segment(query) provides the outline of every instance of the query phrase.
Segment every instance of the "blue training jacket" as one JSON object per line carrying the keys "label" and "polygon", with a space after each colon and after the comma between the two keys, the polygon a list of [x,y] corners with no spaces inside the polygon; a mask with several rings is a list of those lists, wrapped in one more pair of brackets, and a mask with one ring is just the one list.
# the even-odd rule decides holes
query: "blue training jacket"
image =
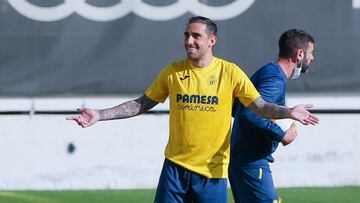
{"label": "blue training jacket", "polygon": [[[230,160],[235,162],[240,165],[257,164],[263,164],[275,161],[271,154],[275,151],[279,143],[282,139],[285,133],[277,124],[270,120],[258,116],[251,110],[242,105],[238,100],[234,101],[233,113],[234,119],[231,137],[231,147]],[[265,101],[272,103],[275,103],[281,105],[285,105],[285,97],[287,77],[281,68],[277,63],[270,63],[260,68],[250,79]]]}

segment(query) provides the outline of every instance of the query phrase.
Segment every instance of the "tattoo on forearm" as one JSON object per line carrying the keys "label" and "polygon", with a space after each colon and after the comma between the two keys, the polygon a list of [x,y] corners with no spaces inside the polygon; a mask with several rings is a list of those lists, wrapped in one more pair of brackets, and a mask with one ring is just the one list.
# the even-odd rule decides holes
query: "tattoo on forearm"
{"label": "tattoo on forearm", "polygon": [[144,95],[138,98],[138,99],[125,102],[117,106],[108,109],[100,110],[99,112],[100,116],[100,120],[104,120],[121,119],[132,117],[143,113],[147,111],[153,107],[158,103],[156,102],[151,100]]}
{"label": "tattoo on forearm", "polygon": [[126,102],[117,106],[107,109],[101,110],[99,111],[100,115],[100,120],[104,120],[119,119],[131,117],[137,115],[137,114],[139,111],[139,104],[134,101],[130,101]]}
{"label": "tattoo on forearm", "polygon": [[249,105],[249,108],[259,115],[266,118],[274,118],[278,119],[283,118],[289,118],[290,116],[290,109],[283,106],[279,106],[279,105],[267,102],[261,98],[257,98],[253,103]]}

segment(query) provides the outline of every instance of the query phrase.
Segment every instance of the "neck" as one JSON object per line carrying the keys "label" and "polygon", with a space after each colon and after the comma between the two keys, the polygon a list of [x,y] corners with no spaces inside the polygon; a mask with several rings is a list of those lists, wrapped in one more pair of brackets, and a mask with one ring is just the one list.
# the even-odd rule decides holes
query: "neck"
{"label": "neck", "polygon": [[190,59],[192,64],[197,67],[202,68],[208,67],[211,63],[213,59],[214,56],[211,54],[208,55],[198,59]]}
{"label": "neck", "polygon": [[287,78],[290,78],[296,66],[296,63],[292,62],[293,61],[289,58],[290,59],[284,58],[278,58],[277,62],[285,74],[286,74]]}

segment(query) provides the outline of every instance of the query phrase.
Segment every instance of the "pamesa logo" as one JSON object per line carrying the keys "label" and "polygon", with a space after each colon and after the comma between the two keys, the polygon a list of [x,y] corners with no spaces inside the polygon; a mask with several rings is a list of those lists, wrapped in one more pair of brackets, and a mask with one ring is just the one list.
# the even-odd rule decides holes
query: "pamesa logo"
{"label": "pamesa logo", "polygon": [[193,13],[191,14],[206,16],[214,20],[225,20],[233,18],[241,14],[249,8],[256,0],[236,0],[228,4],[217,6],[211,6],[201,2],[198,0],[178,0],[170,5],[160,6],[155,6],[147,3],[142,0],[119,0],[119,3],[105,7],[98,7],[91,4],[84,0],[65,0],[58,5],[46,7],[35,5],[27,0],[8,0],[9,4],[18,12],[28,18],[38,21],[57,21],[65,18],[75,13],[87,19],[95,21],[111,21],[125,16],[132,12],[137,15],[146,19],[156,21],[166,21],[174,19],[183,15],[188,12]]}
{"label": "pamesa logo", "polygon": [[176,96],[177,108],[178,110],[187,111],[191,111],[212,112],[216,112],[216,106],[218,105],[219,101],[218,97],[217,96],[197,95],[179,94],[179,92]]}
{"label": "pamesa logo", "polygon": [[216,96],[199,95],[195,95],[181,94],[178,93],[176,96],[176,100],[179,104],[179,102],[184,103],[188,103],[205,104],[218,105],[218,97]]}

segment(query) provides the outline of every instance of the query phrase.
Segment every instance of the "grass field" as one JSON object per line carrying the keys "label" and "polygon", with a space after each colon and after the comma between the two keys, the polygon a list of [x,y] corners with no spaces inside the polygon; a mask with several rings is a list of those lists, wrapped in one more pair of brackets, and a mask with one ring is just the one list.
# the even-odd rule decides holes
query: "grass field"
{"label": "grass field", "polygon": [[[0,191],[0,203],[152,203],[155,192],[154,190],[83,190],[81,191]],[[336,188],[281,188],[277,190],[284,203],[360,203],[360,187],[338,187]],[[229,202],[233,202],[232,200],[230,190],[229,193]]]}

